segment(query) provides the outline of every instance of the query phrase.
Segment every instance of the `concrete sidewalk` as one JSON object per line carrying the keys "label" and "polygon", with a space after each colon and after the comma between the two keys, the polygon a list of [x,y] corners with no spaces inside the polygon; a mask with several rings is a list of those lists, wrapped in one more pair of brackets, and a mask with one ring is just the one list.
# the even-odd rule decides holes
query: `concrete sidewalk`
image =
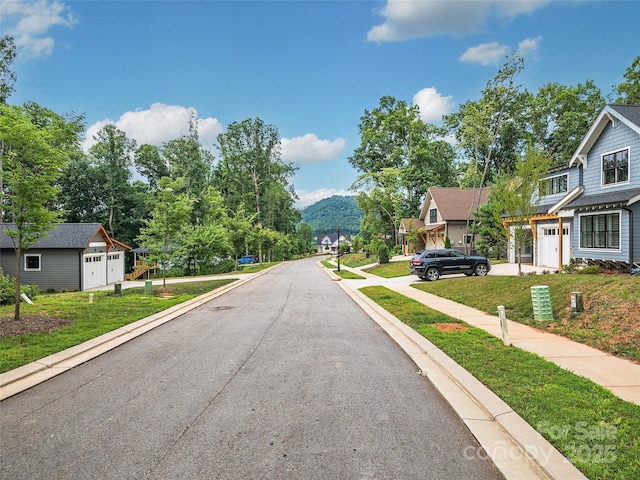
{"label": "concrete sidewalk", "polygon": [[[540,356],[576,374],[587,378],[608,389],[621,399],[640,405],[640,365],[611,355],[580,343],[515,322],[507,320],[507,327],[510,341],[512,345]],[[341,265],[341,269],[349,270],[366,278],[362,280],[342,280],[356,289],[366,286],[381,285],[420,302],[434,309],[484,330],[501,339],[502,333],[498,316],[493,316],[472,308],[413,288],[410,284],[421,282],[415,275],[386,279],[362,271],[368,267],[351,268]],[[500,264],[493,266],[490,275],[517,275],[517,264]],[[523,272],[527,273],[542,272],[543,268],[523,264]],[[407,260],[411,257],[394,257],[393,261]],[[448,281],[446,276],[438,281]]]}

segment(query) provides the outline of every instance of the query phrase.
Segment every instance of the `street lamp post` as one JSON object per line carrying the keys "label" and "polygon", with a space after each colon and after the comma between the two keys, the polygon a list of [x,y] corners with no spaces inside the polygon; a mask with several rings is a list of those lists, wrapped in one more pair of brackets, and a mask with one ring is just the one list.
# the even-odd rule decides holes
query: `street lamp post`
{"label": "street lamp post", "polygon": [[340,272],[340,226],[338,226],[337,229],[337,262],[338,266],[337,271]]}

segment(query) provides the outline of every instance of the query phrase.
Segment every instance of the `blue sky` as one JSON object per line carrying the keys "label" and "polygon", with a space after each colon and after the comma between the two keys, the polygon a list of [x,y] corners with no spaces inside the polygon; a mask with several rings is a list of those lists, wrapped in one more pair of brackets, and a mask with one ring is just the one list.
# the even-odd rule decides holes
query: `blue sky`
{"label": "blue sky", "polygon": [[532,92],[550,81],[572,86],[592,79],[606,96],[640,52],[640,1],[485,1],[481,0],[291,1],[104,1],[0,0],[0,35],[13,34],[19,51],[14,67],[18,79],[10,104],[34,101],[57,112],[85,113],[87,125],[87,147],[92,137],[106,122],[114,123],[139,143],[161,144],[187,132],[189,111],[197,111],[202,145],[212,149],[217,137],[231,122],[258,117],[278,128],[282,141],[282,158],[298,167],[293,183],[302,207],[334,194],[346,194],[358,175],[347,160],[359,143],[358,123],[365,110],[373,110],[384,95],[419,105],[423,120],[439,125],[442,115],[456,111],[460,104],[477,98],[512,50],[525,57],[525,69],[517,80]]}

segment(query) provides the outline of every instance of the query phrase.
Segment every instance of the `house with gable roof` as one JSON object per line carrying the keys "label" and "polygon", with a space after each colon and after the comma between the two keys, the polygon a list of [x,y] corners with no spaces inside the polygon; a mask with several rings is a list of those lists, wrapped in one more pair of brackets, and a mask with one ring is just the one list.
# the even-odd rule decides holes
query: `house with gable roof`
{"label": "house with gable roof", "polygon": [[349,236],[342,234],[338,237],[338,234],[323,234],[317,236],[317,253],[326,254],[334,254],[338,253],[339,244],[340,245],[348,244],[349,248],[352,244]]}
{"label": "house with gable roof", "polygon": [[[47,235],[27,250],[22,252],[20,263],[22,284],[35,284],[42,290],[52,289],[59,291],[81,291],[123,281],[125,274],[125,253],[132,248],[110,237],[101,223],[63,223],[54,225]],[[0,265],[5,275],[16,277],[16,258],[13,241],[5,232],[9,229],[15,229],[15,224],[4,223],[0,225]]]}
{"label": "house with gable roof", "polygon": [[[532,238],[532,264],[559,269],[573,259],[584,264],[595,264],[603,267],[627,270],[640,266],[640,105],[606,105],[588,131],[567,165],[551,171],[541,184],[538,214],[528,220]],[[517,261],[512,247],[509,257],[512,262]],[[505,224],[509,229],[509,220],[505,219]]]}
{"label": "house with gable roof", "polygon": [[[438,249],[444,248],[446,239],[449,238],[452,247],[462,251],[469,250],[474,243],[474,236],[468,230],[475,220],[473,212],[477,210],[478,206],[487,203],[488,189],[462,189],[455,187],[430,187],[427,192],[418,219],[403,219],[400,223],[399,232],[402,242],[403,254],[408,255],[416,252],[410,250]],[[413,231],[417,232],[419,236],[418,246],[411,246],[407,236]]]}

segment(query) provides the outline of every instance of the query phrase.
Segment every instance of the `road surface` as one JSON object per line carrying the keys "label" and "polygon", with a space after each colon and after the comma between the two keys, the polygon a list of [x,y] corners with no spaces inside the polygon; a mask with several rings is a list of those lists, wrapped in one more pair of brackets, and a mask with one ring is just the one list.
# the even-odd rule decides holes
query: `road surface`
{"label": "road surface", "polygon": [[0,403],[0,479],[166,478],[171,479],[499,479],[503,478],[452,409],[395,343],[311,259],[287,263],[178,318],[91,361]]}

